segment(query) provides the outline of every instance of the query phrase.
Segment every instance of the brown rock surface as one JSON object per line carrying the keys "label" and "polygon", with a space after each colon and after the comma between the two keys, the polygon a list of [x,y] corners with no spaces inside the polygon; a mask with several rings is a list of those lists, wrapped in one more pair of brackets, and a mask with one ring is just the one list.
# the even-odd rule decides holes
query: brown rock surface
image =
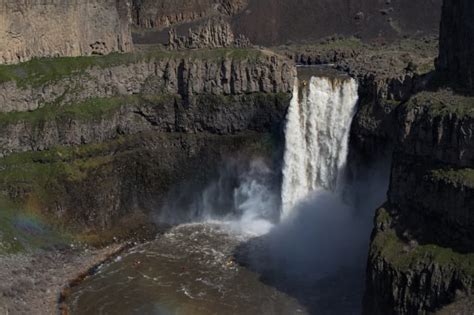
{"label": "brown rock surface", "polygon": [[35,57],[75,56],[130,51],[132,47],[130,25],[130,10],[129,3],[125,0],[115,1],[111,0],[99,1],[78,1],[72,0],[62,1],[58,0],[50,1],[17,1],[7,0],[0,3],[0,64],[23,62]]}

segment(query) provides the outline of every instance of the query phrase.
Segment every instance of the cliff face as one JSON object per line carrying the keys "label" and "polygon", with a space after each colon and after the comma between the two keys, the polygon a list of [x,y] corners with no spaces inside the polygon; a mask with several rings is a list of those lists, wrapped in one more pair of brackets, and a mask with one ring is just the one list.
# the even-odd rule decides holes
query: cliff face
{"label": "cliff face", "polygon": [[[237,1],[221,0],[181,0],[177,1],[165,0],[156,1],[148,0],[135,0],[134,5],[134,23],[138,34],[142,35],[143,31],[159,31],[171,26],[185,30],[194,27],[201,21],[214,16],[222,16],[230,21],[235,36],[243,36],[255,44],[262,45],[274,45],[285,44],[289,42],[299,42],[306,43],[337,34],[349,36],[356,36],[367,39],[389,40],[405,36],[414,36],[436,34],[439,26],[440,14],[442,0],[422,0],[418,1],[404,0],[390,1],[368,0],[320,0],[316,1],[308,0],[241,0]],[[138,37],[142,43],[158,43],[166,34],[148,35],[150,36]]]}
{"label": "cliff face", "polygon": [[171,29],[169,32],[169,37],[168,48],[172,50],[181,49],[212,48],[233,47],[238,48],[242,48],[250,46],[250,43],[248,39],[242,36],[236,37],[229,23],[224,18],[211,18],[202,25],[189,29],[187,36],[178,36],[175,29]]}
{"label": "cliff face", "polygon": [[254,43],[269,45],[274,44],[284,44],[288,42],[308,42],[336,34],[353,35],[371,39],[380,38],[387,40],[405,35],[411,36],[418,33],[432,34],[437,32],[440,16],[441,0],[431,0],[413,1],[407,0],[389,1],[367,0],[321,0],[317,1],[305,0],[285,0],[281,1],[265,0],[250,0],[247,9],[234,19],[234,26],[238,34],[243,34]]}
{"label": "cliff face", "polygon": [[51,1],[3,1],[0,5],[0,64],[23,62],[35,57],[72,56],[99,54],[106,54],[112,52],[123,52],[132,50],[131,32],[129,24],[131,20],[129,3],[125,0],[115,1],[111,0],[101,1],[76,1],[72,0],[64,1],[57,0]]}
{"label": "cliff face", "polygon": [[[27,111],[35,110],[47,104],[55,103],[59,100],[64,104],[78,102],[87,98],[131,95],[139,93],[168,94],[178,94],[184,97],[201,94],[226,95],[238,95],[258,92],[275,93],[292,91],[294,70],[291,62],[278,57],[255,50],[230,50],[222,49],[211,51],[197,51],[193,53],[171,53],[165,52],[145,53],[140,57],[130,55],[114,56],[107,58],[98,57],[94,59],[86,59],[92,63],[88,65],[72,60],[63,60],[67,63],[60,69],[55,69],[56,61],[44,61],[52,67],[38,74],[27,65],[9,66],[4,68],[7,77],[0,85],[0,112]],[[102,60],[109,60],[110,65],[103,65]]]}
{"label": "cliff face", "polygon": [[445,306],[471,295],[474,283],[473,264],[474,224],[472,220],[474,208],[474,172],[471,168],[474,163],[474,140],[473,136],[474,116],[472,99],[443,91],[418,93],[396,109],[396,134],[388,201],[378,212],[372,237],[368,264],[365,309],[365,314],[404,314],[436,312]]}
{"label": "cliff face", "polygon": [[[474,246],[474,168],[474,99],[439,86],[439,72],[447,78],[449,84],[466,91],[472,88],[470,80],[471,72],[471,38],[473,34],[471,25],[472,7],[470,2],[446,0],[444,6],[439,60],[437,66],[438,74],[414,78],[412,87],[400,98],[394,97],[393,109],[388,117],[389,131],[386,135],[393,144],[393,161],[387,202],[377,213],[372,234],[367,271],[366,293],[364,302],[365,314],[426,314],[465,311],[472,305],[474,285]],[[379,132],[363,122],[373,122],[378,120],[372,113],[377,112],[368,110],[354,127],[380,138]],[[430,84],[432,77],[437,81]]]}
{"label": "cliff face", "polygon": [[467,0],[444,0],[442,18],[440,37],[440,49],[437,67],[439,71],[445,74],[450,83],[472,92],[474,88],[474,21],[472,17],[474,16],[474,2]]}
{"label": "cliff face", "polygon": [[[114,55],[76,59],[60,59],[38,61],[43,76],[28,75],[32,64],[9,65],[0,67],[3,80],[0,117],[0,195],[27,208],[32,208],[81,231],[118,228],[124,231],[150,220],[148,216],[151,210],[159,211],[170,188],[187,182],[202,186],[225,156],[235,157],[249,149],[248,155],[261,153],[271,143],[269,134],[278,130],[288,106],[295,70],[291,62],[265,52],[250,50],[201,50],[196,52],[176,53],[153,51],[138,55]],[[26,76],[14,76],[19,72]]]}
{"label": "cliff face", "polygon": [[138,27],[148,29],[161,29],[178,24],[190,22],[218,15],[233,16],[246,6],[247,0],[133,0],[133,22]]}

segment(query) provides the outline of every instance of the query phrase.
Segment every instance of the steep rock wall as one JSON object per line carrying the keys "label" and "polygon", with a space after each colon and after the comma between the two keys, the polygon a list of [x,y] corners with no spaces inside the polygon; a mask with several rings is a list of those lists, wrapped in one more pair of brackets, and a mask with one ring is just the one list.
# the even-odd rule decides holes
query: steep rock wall
{"label": "steep rock wall", "polygon": [[6,156],[17,152],[42,151],[58,146],[75,146],[105,142],[124,136],[137,134],[143,132],[172,133],[185,133],[194,134],[205,133],[221,135],[250,131],[263,132],[274,130],[276,125],[284,120],[286,107],[289,101],[287,93],[251,93],[243,95],[220,95],[204,94],[184,98],[178,94],[124,97],[116,97],[108,99],[94,99],[64,107],[45,108],[37,112],[25,113],[19,117],[15,114],[0,115],[0,156]]}
{"label": "steep rock wall", "polygon": [[[152,210],[158,213],[171,187],[192,183],[203,186],[224,158],[239,156],[240,151],[246,158],[255,155],[270,157],[278,150],[272,147],[272,137],[278,135],[289,102],[295,69],[292,63],[271,54],[250,50],[215,50],[178,54],[160,51],[145,55],[131,55],[83,57],[80,63],[63,68],[66,63],[77,59],[39,60],[42,75],[17,77],[5,74],[19,73],[28,74],[30,64],[0,67],[1,76],[8,79],[2,83],[2,110],[0,117],[0,197],[44,214],[80,232],[109,230],[116,228],[124,232],[140,223],[149,223]],[[62,70],[58,76],[49,74],[56,73],[60,65]]]}
{"label": "steep rock wall", "polygon": [[201,19],[218,15],[233,16],[246,6],[247,0],[133,0],[133,21],[135,26],[147,29],[161,29],[178,24],[183,23],[192,22]]}
{"label": "steep rock wall", "polygon": [[474,2],[467,0],[444,0],[440,37],[440,49],[437,67],[439,71],[445,74],[452,84],[456,85],[471,92],[474,92],[474,22],[473,18],[474,14]]}
{"label": "steep rock wall", "polygon": [[[474,255],[454,252],[450,249],[431,244],[423,244],[407,238],[400,229],[399,216],[401,212],[387,203],[383,208],[378,210],[374,222],[375,227],[372,234],[372,240],[369,255],[369,262],[367,270],[367,278],[366,293],[364,301],[364,314],[439,314],[469,314],[472,309],[468,306],[474,287],[474,271],[472,267],[474,260]],[[467,312],[456,312],[440,313],[445,305],[451,305],[446,308],[470,310]]]}
{"label": "steep rock wall", "polygon": [[234,18],[234,27],[237,34],[243,34],[250,39],[252,43],[268,45],[285,44],[289,42],[308,42],[336,34],[354,35],[369,39],[380,38],[387,40],[406,35],[412,36],[418,34],[436,34],[439,26],[440,14],[442,0],[422,0],[418,1],[404,0],[383,1],[375,0],[320,0],[316,1],[308,0],[285,0],[281,1],[267,0],[251,0],[245,10]]}
{"label": "steep rock wall", "polygon": [[131,31],[129,26],[130,20],[130,4],[125,0],[116,1],[112,0],[98,1],[59,0],[47,1],[26,1],[22,0],[18,1],[7,0],[0,3],[0,64],[23,62],[38,57],[75,56],[97,54],[106,54],[112,52],[126,52],[132,49]]}
{"label": "steep rock wall", "polygon": [[[230,20],[235,35],[247,37],[253,44],[264,45],[277,45],[292,42],[306,43],[337,34],[349,36],[357,36],[365,39],[387,41],[404,36],[415,36],[437,34],[439,25],[442,0],[422,0],[418,1],[404,0],[385,1],[373,0],[284,0],[280,1],[268,0],[240,0],[236,1],[222,0],[162,0],[158,1],[148,0],[136,0],[134,8],[135,29],[140,35],[143,31],[162,30],[172,25],[184,29],[193,28],[201,20],[214,16],[223,16]],[[156,34],[139,39],[143,43],[157,43],[165,34]]]}
{"label": "steep rock wall", "polygon": [[[59,100],[64,104],[75,102],[94,97],[108,97],[116,95],[130,95],[140,93],[152,93],[179,94],[184,97],[199,94],[232,94],[237,95],[256,92],[274,93],[291,91],[295,70],[291,62],[273,55],[267,55],[251,50],[200,51],[193,55],[180,54],[176,55],[164,54],[165,55],[139,57],[131,61],[126,61],[107,67],[100,66],[102,61],[109,57],[96,57],[89,68],[80,66],[70,71],[71,75],[59,76],[41,83],[33,82],[26,82],[20,77],[13,78],[0,84],[0,112],[18,112],[35,110],[46,104],[54,103]],[[18,72],[27,71],[21,65],[16,68],[7,68],[12,72]],[[93,65],[95,59],[98,66]],[[235,52],[236,58],[231,57]],[[55,61],[50,62],[53,66]]]}
{"label": "steep rock wall", "polygon": [[365,314],[426,314],[435,312],[452,303],[459,301],[472,294],[474,280],[473,265],[474,224],[472,220],[474,205],[474,155],[474,115],[471,98],[453,94],[449,91],[419,92],[395,109],[397,130],[387,205],[379,211],[372,236],[367,272],[365,304]]}

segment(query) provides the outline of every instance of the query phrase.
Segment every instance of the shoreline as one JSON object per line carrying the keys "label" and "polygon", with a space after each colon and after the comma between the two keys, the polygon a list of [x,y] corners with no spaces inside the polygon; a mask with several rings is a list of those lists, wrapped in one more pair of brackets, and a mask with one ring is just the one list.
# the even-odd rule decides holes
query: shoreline
{"label": "shoreline", "polygon": [[88,276],[100,265],[108,261],[131,246],[127,243],[120,243],[107,246],[101,249],[73,249],[57,250],[33,253],[25,253],[0,256],[0,293],[0,314],[67,314],[67,308],[64,302],[67,297],[67,291]]}

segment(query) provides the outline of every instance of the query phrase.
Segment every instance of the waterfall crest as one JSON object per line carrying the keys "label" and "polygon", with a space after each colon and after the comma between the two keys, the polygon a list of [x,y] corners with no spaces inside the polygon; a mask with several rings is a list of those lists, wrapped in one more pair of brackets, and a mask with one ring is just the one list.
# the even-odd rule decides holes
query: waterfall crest
{"label": "waterfall crest", "polygon": [[288,217],[296,204],[304,199],[311,192],[319,190],[337,191],[342,184],[342,178],[347,158],[350,127],[358,99],[358,87],[356,81],[350,77],[346,79],[322,77],[311,77],[310,82],[301,84],[296,78],[292,98],[287,116],[285,131],[286,146],[284,155],[282,191],[282,218]]}

